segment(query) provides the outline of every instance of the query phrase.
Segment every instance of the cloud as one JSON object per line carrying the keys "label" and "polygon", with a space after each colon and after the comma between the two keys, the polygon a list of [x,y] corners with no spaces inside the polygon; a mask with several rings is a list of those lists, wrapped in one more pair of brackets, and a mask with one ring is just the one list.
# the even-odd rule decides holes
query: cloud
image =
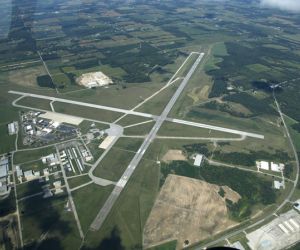
{"label": "cloud", "polygon": [[262,6],[269,7],[278,8],[282,10],[284,10],[296,12],[300,12],[300,0],[260,0]]}

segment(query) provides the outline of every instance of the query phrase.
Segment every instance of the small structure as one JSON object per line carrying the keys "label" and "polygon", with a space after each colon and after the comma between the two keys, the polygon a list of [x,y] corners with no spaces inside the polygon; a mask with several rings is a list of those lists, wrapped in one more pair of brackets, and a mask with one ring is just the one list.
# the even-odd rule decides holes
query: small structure
{"label": "small structure", "polygon": [[203,159],[203,155],[202,154],[198,154],[195,156],[194,165],[195,166],[196,166],[200,167]]}
{"label": "small structure", "polygon": [[17,178],[19,181],[20,182],[22,182],[23,171],[22,170],[18,164],[15,168],[16,172]]}
{"label": "small structure", "polygon": [[14,121],[14,122],[8,124],[8,131],[9,135],[14,135],[16,134],[18,129],[17,130],[18,126],[18,122]]}
{"label": "small structure", "polygon": [[59,164],[59,160],[56,154],[53,153],[49,155],[42,158],[42,162],[45,164],[49,164],[47,165],[52,166]]}
{"label": "small structure", "polygon": [[271,170],[275,172],[280,172],[284,170],[284,164],[277,164],[273,162],[271,162]]}
{"label": "small structure", "polygon": [[63,189],[61,187],[61,181],[55,181],[53,184],[55,189],[54,193],[57,194],[58,194],[63,192]]}
{"label": "small structure", "polygon": [[258,169],[269,170],[269,162],[263,161],[257,161],[256,164]]}
{"label": "small structure", "polygon": [[282,181],[283,182],[277,181],[275,179],[274,184],[274,188],[279,190],[282,186],[283,190],[285,186],[284,187],[284,182]]}
{"label": "small structure", "polygon": [[28,170],[24,172],[24,176],[27,181],[30,181],[36,178],[32,170]]}
{"label": "small structure", "polygon": [[114,140],[115,138],[115,136],[107,136],[102,142],[99,146],[100,149],[107,149],[111,144]]}

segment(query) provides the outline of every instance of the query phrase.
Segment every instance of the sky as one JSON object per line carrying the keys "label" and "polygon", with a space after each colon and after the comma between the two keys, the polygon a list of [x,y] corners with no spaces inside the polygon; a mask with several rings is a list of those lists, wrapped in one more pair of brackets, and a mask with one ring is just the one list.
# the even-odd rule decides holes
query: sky
{"label": "sky", "polygon": [[300,12],[300,0],[260,0],[262,6],[268,7],[272,7],[277,8],[284,10],[296,12]]}

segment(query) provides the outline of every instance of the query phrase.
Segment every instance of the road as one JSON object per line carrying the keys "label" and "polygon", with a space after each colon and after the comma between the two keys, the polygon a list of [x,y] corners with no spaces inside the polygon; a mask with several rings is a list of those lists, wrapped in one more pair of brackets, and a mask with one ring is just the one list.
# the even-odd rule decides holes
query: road
{"label": "road", "polygon": [[204,53],[201,53],[189,71],[176,91],[168,103],[160,116],[156,120],[155,124],[148,135],[146,137],[144,141],[132,160],[125,171],[112,192],[92,223],[90,229],[95,231],[99,230],[104,222],[116,201],[132,175],[135,169],[141,160],[145,152],[148,148],[153,140],[154,140],[159,129],[167,117],[178,98],[188,83],[188,82],[191,77],[204,56]]}
{"label": "road", "polygon": [[77,226],[81,239],[85,238],[84,237],[83,231],[81,225],[73,199],[71,192],[71,190],[68,183],[65,171],[63,166],[61,162],[62,162],[58,148],[56,146],[56,152],[59,159],[61,171],[62,171],[63,177],[65,184],[66,189],[67,191],[69,202],[73,212]]}

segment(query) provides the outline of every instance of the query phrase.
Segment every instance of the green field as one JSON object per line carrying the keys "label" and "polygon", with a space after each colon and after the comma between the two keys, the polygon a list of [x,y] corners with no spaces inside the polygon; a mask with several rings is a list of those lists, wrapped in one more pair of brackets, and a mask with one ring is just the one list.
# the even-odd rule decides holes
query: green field
{"label": "green field", "polygon": [[38,109],[48,110],[51,111],[50,103],[51,101],[45,99],[30,97],[26,97],[25,95],[25,97],[18,101],[17,104],[20,105],[32,108],[33,109],[37,108]]}
{"label": "green field", "polygon": [[90,225],[100,210],[113,188],[113,186],[101,187],[95,184],[92,184],[72,192],[73,200],[74,198],[75,205],[79,218],[83,231],[86,233],[89,228]]}
{"label": "green field", "polygon": [[124,130],[124,135],[138,135],[140,136],[147,135],[150,131],[154,125],[154,121],[152,122],[147,123],[132,127],[126,128]]}
{"label": "green field", "polygon": [[69,186],[71,189],[84,184],[90,182],[91,180],[88,175],[82,175],[84,176],[72,177],[74,178],[69,178],[67,181],[69,185]]}
{"label": "green field", "polygon": [[113,181],[118,181],[128,166],[133,157],[134,157],[135,153],[133,152],[113,147],[104,158],[97,167],[94,171],[93,174],[98,177],[99,177]]}
{"label": "green field", "polygon": [[76,105],[64,103],[56,102],[53,105],[56,112],[80,117],[84,118],[91,119],[101,122],[101,121],[108,122],[112,122],[122,115],[122,113],[115,112],[104,110],[93,108]]}
{"label": "green field", "polygon": [[128,115],[126,116],[116,123],[124,127],[127,126],[142,122],[147,121],[150,119],[148,118],[147,118],[139,116],[132,115]]}
{"label": "green field", "polygon": [[179,80],[177,81],[167,88],[163,90],[151,99],[149,100],[137,109],[136,111],[153,114],[154,115],[160,115],[171,98],[177,89],[179,85],[181,82],[181,80]]}
{"label": "green field", "polygon": [[54,153],[56,152],[54,147],[53,146],[49,146],[44,148],[38,149],[29,150],[19,151],[14,154],[14,163],[16,164],[20,164],[31,161],[39,160],[42,158],[40,157],[46,156],[52,153]]}
{"label": "green field", "polygon": [[[100,123],[95,123],[91,121],[83,120],[85,121],[82,121],[79,125],[80,131],[83,135],[84,134],[88,133],[91,128],[96,128],[101,130],[108,129],[109,127],[109,125]],[[96,126],[90,126],[94,124]]]}
{"label": "green field", "polygon": [[[151,209],[158,191],[159,169],[157,164],[152,161],[144,160],[141,161],[126,187],[117,201],[112,211],[103,226],[99,232],[89,232],[86,239],[86,245],[89,247],[104,247],[104,249],[118,249],[117,247],[123,246],[126,249],[130,249],[135,248],[140,249],[142,246],[142,240],[143,228]],[[113,244],[117,242],[117,246]]]}
{"label": "green field", "polygon": [[0,142],[1,140],[0,147],[0,154],[8,153],[9,152],[15,150],[15,141],[16,135],[9,135],[8,133],[8,129],[7,124],[0,124]]}
{"label": "green field", "polygon": [[47,232],[45,240],[41,243],[40,247],[44,249],[75,249],[80,243],[80,239],[74,216],[71,212],[67,212],[64,208],[67,202],[66,196],[61,196],[45,199],[39,196],[25,200],[19,203],[19,207],[21,214],[22,231],[24,244],[35,246],[38,244],[38,239]]}
{"label": "green field", "polygon": [[294,145],[296,148],[299,153],[300,151],[300,133],[294,129],[293,130],[292,125],[296,124],[298,123],[294,120],[290,118],[285,116],[286,117],[284,117],[287,124],[289,128],[289,131],[293,141]]}

